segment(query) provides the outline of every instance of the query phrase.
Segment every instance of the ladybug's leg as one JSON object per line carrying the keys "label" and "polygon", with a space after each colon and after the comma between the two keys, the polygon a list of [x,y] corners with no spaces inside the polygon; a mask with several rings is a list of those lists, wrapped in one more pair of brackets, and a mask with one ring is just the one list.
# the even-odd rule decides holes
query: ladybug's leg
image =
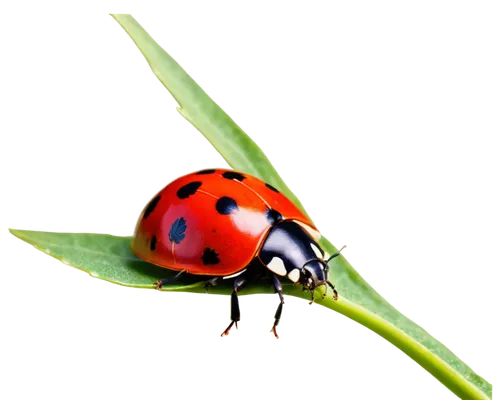
{"label": "ladybug's leg", "polygon": [[154,283],[156,289],[161,290],[162,286],[166,285],[166,284],[174,282],[184,276],[187,271],[186,270],[182,270],[174,276],[166,279],[161,279]]}
{"label": "ladybug's leg", "polygon": [[274,334],[276,338],[280,338],[279,337],[276,331],[276,327],[278,326],[281,316],[284,302],[282,287],[281,283],[278,278],[274,273],[270,276],[272,277],[273,285],[275,290],[278,294],[280,299],[280,303],[275,314],[275,321],[273,326],[271,330]]}
{"label": "ladybug's leg", "polygon": [[233,324],[237,327],[237,323],[240,319],[240,314],[239,303],[237,293],[244,285],[247,281],[245,274],[244,274],[237,277],[233,282],[233,290],[231,296],[231,323],[221,335],[221,336],[228,335],[231,328]]}
{"label": "ladybug's leg", "polygon": [[216,286],[222,281],[222,277],[218,276],[216,277],[215,277],[206,282],[204,286],[203,286],[207,294],[208,294],[208,289],[212,287]]}

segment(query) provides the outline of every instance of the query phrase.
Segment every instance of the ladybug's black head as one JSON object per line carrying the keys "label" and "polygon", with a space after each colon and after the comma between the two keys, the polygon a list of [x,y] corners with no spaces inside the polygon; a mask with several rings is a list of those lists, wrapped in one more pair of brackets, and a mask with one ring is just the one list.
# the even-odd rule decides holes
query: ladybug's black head
{"label": "ladybug's black head", "polygon": [[300,281],[306,288],[310,290],[314,290],[315,288],[324,284],[328,278],[328,268],[327,264],[323,261],[318,259],[314,259],[307,262],[303,267],[300,272],[301,277]]}
{"label": "ladybug's black head", "polygon": [[[329,285],[333,291],[334,295],[334,299],[337,299],[338,295],[333,284],[328,279],[328,275],[329,269],[328,262],[332,259],[339,255],[341,250],[326,260],[314,259],[305,263],[300,272],[300,278],[299,282],[302,283],[305,289],[310,291],[312,297],[311,304],[314,300],[314,290],[318,287],[323,285],[327,288]],[[326,296],[327,289],[325,290],[325,294]]]}
{"label": "ladybug's black head", "polygon": [[328,262],[339,254],[338,252],[325,261],[325,254],[315,239],[309,232],[293,220],[285,220],[272,227],[261,248],[259,254],[260,261],[272,272],[279,276],[288,276],[289,279],[296,284],[302,284],[305,290],[310,291],[314,301],[314,290],[318,287],[323,285],[332,287],[336,298],[336,291],[328,279]]}

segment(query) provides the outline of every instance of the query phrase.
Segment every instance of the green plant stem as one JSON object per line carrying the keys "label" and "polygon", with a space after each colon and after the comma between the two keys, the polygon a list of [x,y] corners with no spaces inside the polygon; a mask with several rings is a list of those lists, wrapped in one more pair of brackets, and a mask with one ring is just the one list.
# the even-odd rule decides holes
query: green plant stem
{"label": "green plant stem", "polygon": [[482,399],[487,398],[483,392],[471,385],[465,380],[449,365],[411,337],[393,325],[387,323],[387,321],[349,301],[345,299],[339,299],[339,301],[335,301],[330,297],[326,297],[321,305],[336,311],[360,323],[378,334],[396,346],[418,363],[445,385],[454,393],[461,398],[466,399]]}

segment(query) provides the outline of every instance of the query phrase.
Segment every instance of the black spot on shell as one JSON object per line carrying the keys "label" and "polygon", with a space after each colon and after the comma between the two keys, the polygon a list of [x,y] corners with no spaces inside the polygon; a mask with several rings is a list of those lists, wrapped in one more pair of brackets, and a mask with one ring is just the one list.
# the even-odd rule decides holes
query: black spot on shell
{"label": "black spot on shell", "polygon": [[154,210],[158,204],[161,198],[161,196],[157,196],[152,200],[150,202],[145,209],[143,219],[146,219]]}
{"label": "black spot on shell", "polygon": [[278,192],[280,191],[271,185],[267,183],[265,183],[266,186],[273,191],[277,193],[280,193]]}
{"label": "black spot on shell", "polygon": [[204,265],[214,265],[220,263],[219,254],[215,252],[215,250],[209,248],[205,248],[202,258],[201,256]]}
{"label": "black spot on shell", "polygon": [[246,177],[240,173],[232,171],[227,171],[222,174],[222,175],[224,178],[232,180],[233,179],[240,181],[243,181]]}
{"label": "black spot on shell", "polygon": [[202,184],[201,182],[197,181],[193,182],[191,182],[187,184],[180,188],[177,192],[177,196],[181,199],[185,199],[192,195],[196,193],[196,192]]}
{"label": "black spot on shell", "polygon": [[219,214],[227,215],[232,213],[238,210],[238,208],[237,204],[235,200],[229,197],[222,197],[216,201],[216,209]]}
{"label": "black spot on shell", "polygon": [[150,245],[150,249],[151,251],[155,251],[157,242],[157,237],[154,235],[151,239]]}
{"label": "black spot on shell", "polygon": [[197,175],[203,175],[212,174],[216,172],[216,169],[207,169],[203,170],[196,172]]}
{"label": "black spot on shell", "polygon": [[266,212],[266,216],[268,221],[272,226],[283,219],[282,214],[280,213],[274,209],[270,208],[268,208]]}
{"label": "black spot on shell", "polygon": [[183,217],[176,219],[172,225],[169,232],[169,240],[178,244],[185,238],[185,234],[187,227],[186,221]]}

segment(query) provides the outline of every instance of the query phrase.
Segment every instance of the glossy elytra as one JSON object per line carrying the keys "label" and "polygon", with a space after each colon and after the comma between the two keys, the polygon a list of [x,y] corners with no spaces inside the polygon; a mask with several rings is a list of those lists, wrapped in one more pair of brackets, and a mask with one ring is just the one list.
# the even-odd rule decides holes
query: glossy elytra
{"label": "glossy elytra", "polygon": [[[275,188],[255,177],[237,171],[218,169],[206,169],[182,177],[169,184],[148,203],[141,214],[136,226],[132,247],[133,252],[139,257],[158,266],[179,272],[176,277],[186,274],[206,276],[212,287],[224,279],[233,279],[233,290],[231,298],[231,323],[221,335],[227,335],[232,326],[241,320],[237,293],[246,285],[268,274],[280,300],[272,330],[277,338],[276,328],[280,319],[284,302],[280,278],[288,279],[310,291],[313,302],[315,289],[320,286],[331,287],[335,300],[338,294],[328,278],[328,262],[340,253],[335,254],[328,258],[318,244],[320,233],[304,214],[289,200]],[[160,280],[155,284],[159,289],[169,280]]]}

